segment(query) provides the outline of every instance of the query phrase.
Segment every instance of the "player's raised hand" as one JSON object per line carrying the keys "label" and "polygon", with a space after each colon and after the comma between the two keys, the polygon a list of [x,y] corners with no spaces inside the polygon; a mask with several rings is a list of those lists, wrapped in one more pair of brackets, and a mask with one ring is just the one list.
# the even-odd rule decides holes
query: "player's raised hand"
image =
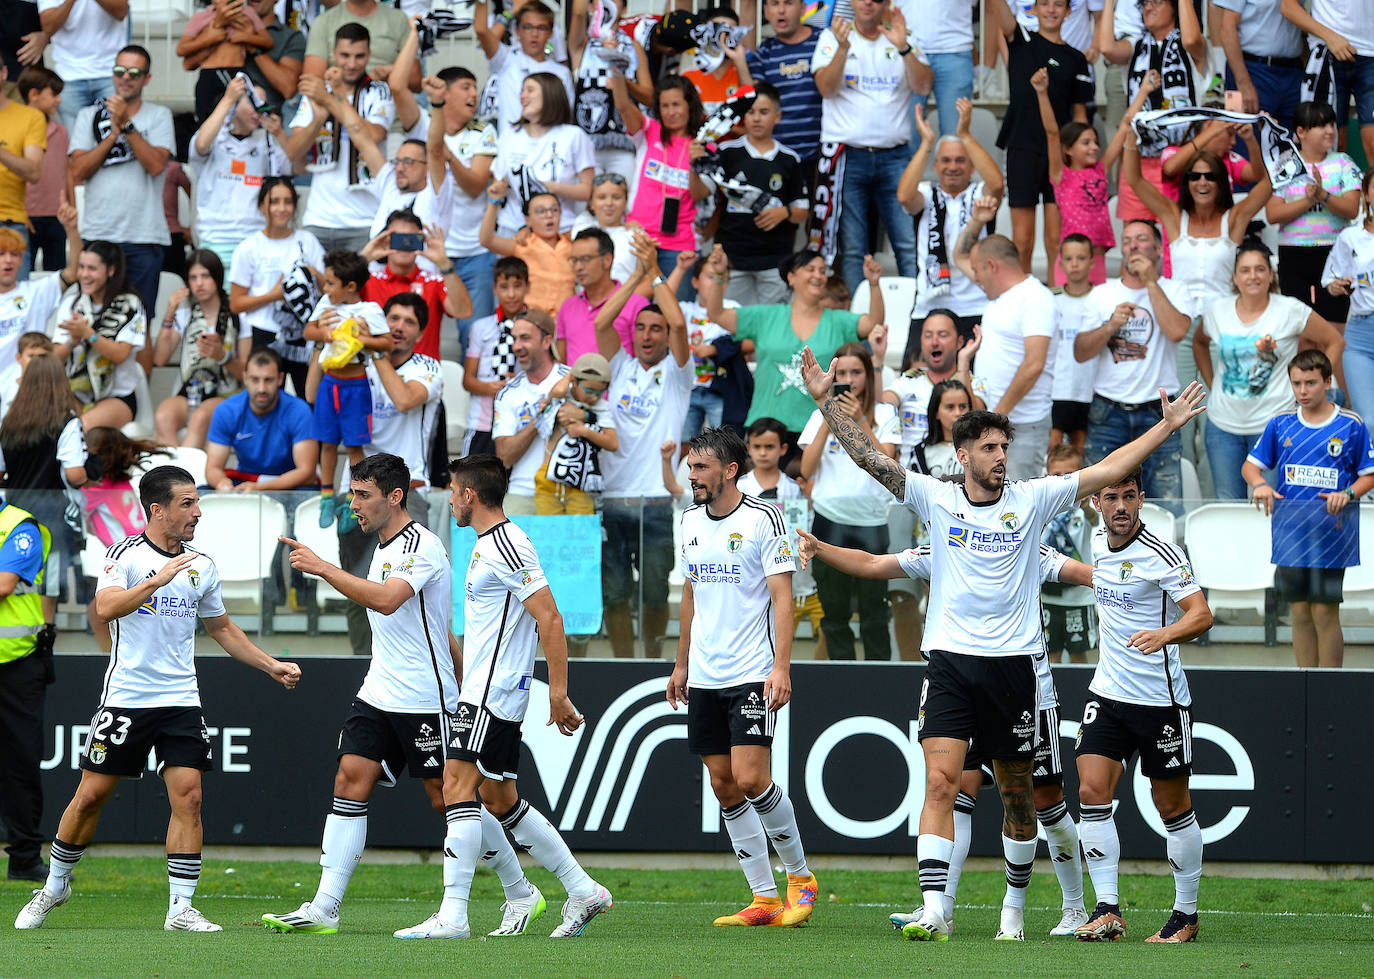
{"label": "player's raised hand", "polygon": [[1164,629],[1138,631],[1132,635],[1128,643],[1129,647],[1137,649],[1147,655],[1157,652],[1165,646],[1168,641]]}
{"label": "player's raised hand", "polygon": [[300,667],[293,662],[274,661],[267,672],[288,690],[294,690],[300,679],[302,672]]}
{"label": "player's raised hand", "polygon": [[816,556],[819,550],[817,538],[809,532],[798,527],[796,531],[799,539],[798,554],[799,570],[805,570]]}
{"label": "player's raised hand", "polygon": [[291,548],[288,559],[292,568],[301,572],[318,576],[322,576],[331,565],[323,560],[309,548],[290,538],[284,537],[279,537],[279,541]]}
{"label": "player's raised hand", "polygon": [[779,710],[790,701],[791,689],[789,670],[786,665],[776,664],[765,681],[764,686],[764,696],[768,703],[768,709],[775,712]]}
{"label": "player's raised hand", "polygon": [[802,359],[802,376],[808,392],[819,403],[825,400],[831,390],[833,384],[836,361],[832,359],[829,370],[823,370],[808,344],[803,350]]}
{"label": "player's raised hand", "polygon": [[1205,407],[1202,403],[1208,392],[1199,381],[1194,380],[1182,391],[1177,399],[1170,401],[1165,390],[1161,387],[1162,417],[1174,431],[1181,429],[1189,420],[1205,411]]}
{"label": "player's raised hand", "polygon": [[1284,498],[1276,489],[1265,483],[1253,489],[1253,500],[1257,508],[1267,516],[1271,516],[1273,511],[1273,500]]}
{"label": "player's raised hand", "polygon": [[562,735],[571,736],[580,727],[584,720],[583,715],[579,714],[566,694],[557,696],[550,694],[550,714],[546,726],[554,724]]}
{"label": "player's raised hand", "polygon": [[668,681],[666,698],[673,709],[677,710],[679,703],[686,707],[688,701],[687,678],[687,671],[685,667],[675,667]]}
{"label": "player's raised hand", "polygon": [[198,556],[195,552],[185,551],[173,558],[151,579],[155,585],[155,590],[168,584],[182,571],[190,567]]}

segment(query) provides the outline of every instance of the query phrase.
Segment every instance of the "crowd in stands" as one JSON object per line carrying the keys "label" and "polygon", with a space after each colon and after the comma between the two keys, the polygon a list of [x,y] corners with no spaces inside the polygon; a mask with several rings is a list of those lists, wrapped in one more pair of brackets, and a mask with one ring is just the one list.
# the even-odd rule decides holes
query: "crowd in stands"
{"label": "crowd in stands", "polygon": [[[85,490],[57,521],[72,535],[138,530],[139,514],[125,489],[132,458],[175,444],[206,450],[208,487],[227,492],[318,490],[320,527],[337,526],[344,565],[365,569],[371,548],[348,507],[347,466],[378,450],[399,453],[411,467],[415,519],[426,521],[431,472],[446,478],[441,358],[460,360],[469,403],[463,452],[494,452],[511,471],[510,514],[601,514],[605,629],[617,656],[666,634],[676,506],[685,496],[677,449],[704,426],[729,425],[748,437],[751,493],[799,505],[819,539],[879,553],[914,546],[923,533],[834,441],[800,378],[803,347],[835,365],[839,403],[902,465],[947,478],[962,472],[949,431],[959,413],[986,406],[1015,424],[1007,476],[1022,479],[1095,462],[1160,419],[1160,397],[1199,377],[1211,390],[1205,423],[1179,432],[1145,463],[1145,495],[1181,514],[1186,459],[1211,497],[1271,503],[1293,484],[1263,434],[1283,415],[1320,430],[1374,409],[1374,172],[1355,162],[1374,155],[1374,3],[1354,0],[985,0],[938,0],[766,0],[632,17],[620,0],[477,2],[470,9],[478,72],[439,63],[433,36],[455,29],[423,0],[213,0],[195,10],[168,65],[131,43],[128,0],[20,1],[0,36],[0,388],[7,489]],[[831,658],[855,658],[854,612],[864,659],[915,658],[920,626],[915,582],[863,583],[822,565],[797,579],[797,619],[810,618]],[[143,97],[154,73],[185,70],[193,115],[180,146],[173,111]],[[909,323],[891,323],[881,284],[886,254],[915,295]],[[1083,510],[1054,528],[1060,549],[1085,555],[1094,514]],[[1003,111],[993,147],[974,137],[975,96]],[[1070,613],[1056,628],[1065,652],[1082,655],[1091,623]],[[148,407],[147,372],[170,365],[179,375],[170,397]],[[1289,378],[1317,370],[1326,400],[1309,407]],[[119,435],[144,410],[155,415],[154,441]],[[190,190],[194,220],[178,224],[178,186]],[[365,619],[350,623],[354,649],[367,649]],[[186,284],[158,301],[163,271]],[[886,366],[892,327],[907,339]],[[1072,590],[1049,605],[1083,610]]]}

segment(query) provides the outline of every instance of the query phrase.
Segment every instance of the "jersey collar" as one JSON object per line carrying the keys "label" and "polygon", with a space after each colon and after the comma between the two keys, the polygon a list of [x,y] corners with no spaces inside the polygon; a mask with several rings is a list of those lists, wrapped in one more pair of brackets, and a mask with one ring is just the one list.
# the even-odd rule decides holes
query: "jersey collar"
{"label": "jersey collar", "polygon": [[414,524],[414,520],[409,520],[399,531],[386,541],[381,541],[378,546],[379,548],[384,548],[401,536],[408,528]]}
{"label": "jersey collar", "polygon": [[152,541],[147,535],[146,531],[140,534],[142,538],[153,550],[159,554],[170,558],[180,556],[180,553],[184,553],[184,547],[182,552],[171,552],[162,548]]}
{"label": "jersey collar", "polygon": [[494,525],[485,532],[479,535],[479,538],[487,536],[491,534],[496,530],[505,524],[510,523],[509,519],[504,519],[495,525]]}
{"label": "jersey collar", "polygon": [[1108,548],[1111,553],[1118,553],[1133,544],[1143,531],[1145,526],[1138,516],[1134,530],[1125,542],[1122,543],[1119,547],[1115,547],[1108,543]]}

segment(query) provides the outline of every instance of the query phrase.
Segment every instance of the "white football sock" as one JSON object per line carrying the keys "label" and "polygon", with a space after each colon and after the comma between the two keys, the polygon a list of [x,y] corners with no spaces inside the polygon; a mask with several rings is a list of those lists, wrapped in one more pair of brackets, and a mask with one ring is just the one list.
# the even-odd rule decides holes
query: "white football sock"
{"label": "white football sock", "polygon": [[322,872],[317,893],[311,903],[314,908],[329,917],[339,916],[341,902],[348,886],[351,876],[359,862],[365,847],[368,803],[335,797],[333,804],[333,810],[326,818],[320,861]]}
{"label": "white football sock", "polygon": [[953,915],[958,885],[971,846],[972,818],[977,798],[960,790],[957,796],[954,807],[954,841],[948,868],[948,875],[943,898],[943,915],[948,922]]}
{"label": "white football sock", "polygon": [[747,800],[734,806],[722,809],[722,816],[731,841],[732,847],[743,871],[752,893],[760,896],[777,897],[779,893],[769,864],[768,843],[763,825],[756,811]]}
{"label": "white football sock", "polygon": [[1203,855],[1203,838],[1194,811],[1190,808],[1178,816],[1164,822],[1167,833],[1167,855],[1174,874],[1176,893],[1174,908],[1188,914],[1196,914]]}
{"label": "white football sock", "polygon": [[50,847],[49,860],[49,876],[43,888],[50,894],[58,895],[71,879],[74,868],[84,854],[86,847],[66,843],[55,837]]}
{"label": "white football sock", "polygon": [[1025,841],[1013,840],[1004,834],[1002,838],[1006,871],[1007,888],[1002,906],[1024,909],[1027,889],[1031,878],[1038,842],[1035,838]]}
{"label": "white football sock", "polygon": [[1079,832],[1088,869],[1094,888],[1097,902],[1115,906],[1119,905],[1118,873],[1120,854],[1120,841],[1114,822],[1112,804],[1101,806],[1080,805],[1080,818]]}
{"label": "white football sock", "polygon": [[481,810],[482,834],[481,839],[482,859],[498,876],[508,901],[522,900],[531,896],[533,889],[525,874],[517,856],[498,820],[484,806]]}
{"label": "white football sock", "polygon": [[468,904],[472,882],[482,843],[482,827],[479,802],[475,801],[447,805],[446,812],[448,834],[444,842],[443,875],[443,897],[439,913],[440,919],[446,923],[466,926],[468,922]]}
{"label": "white football sock", "polygon": [[762,795],[748,800],[757,814],[768,837],[781,860],[787,873],[791,875],[806,876],[810,875],[796,822],[794,810],[789,797],[773,782]]}
{"label": "white football sock", "polygon": [[954,841],[932,834],[920,834],[917,839],[916,852],[918,863],[918,879],[925,907],[943,912],[945,893],[953,850],[955,845]]}
{"label": "white football sock", "polygon": [[1066,804],[1062,801],[1046,809],[1037,811],[1037,817],[1045,830],[1053,866],[1061,888],[1063,908],[1083,908],[1083,883],[1082,868],[1079,855],[1079,837],[1077,827],[1068,812]]}
{"label": "white football sock", "polygon": [[500,818],[500,823],[522,848],[527,849],[529,853],[560,880],[570,896],[584,898],[597,894],[598,885],[583,869],[561,836],[545,816],[522,799],[510,812]]}
{"label": "white football sock", "polygon": [[191,906],[202,868],[201,853],[169,853],[167,857],[169,888],[169,915],[179,912],[182,908]]}

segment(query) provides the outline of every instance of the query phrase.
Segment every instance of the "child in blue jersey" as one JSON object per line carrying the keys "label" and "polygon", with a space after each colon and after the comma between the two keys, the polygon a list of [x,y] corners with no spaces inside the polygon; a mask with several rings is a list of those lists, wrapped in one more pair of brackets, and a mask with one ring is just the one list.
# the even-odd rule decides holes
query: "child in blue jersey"
{"label": "child in blue jersey", "polygon": [[[1287,366],[1298,408],[1272,417],[1242,467],[1242,475],[1252,489],[1256,506],[1272,516],[1272,563],[1276,566],[1275,585],[1281,598],[1291,602],[1294,651],[1298,667],[1341,667],[1343,659],[1343,640],[1339,618],[1345,569],[1359,563],[1357,500],[1374,488],[1374,450],[1367,427],[1358,414],[1330,403],[1325,396],[1332,383],[1333,367],[1323,351],[1301,351]],[[1279,475],[1277,489],[1265,483],[1262,470],[1275,469]]]}

